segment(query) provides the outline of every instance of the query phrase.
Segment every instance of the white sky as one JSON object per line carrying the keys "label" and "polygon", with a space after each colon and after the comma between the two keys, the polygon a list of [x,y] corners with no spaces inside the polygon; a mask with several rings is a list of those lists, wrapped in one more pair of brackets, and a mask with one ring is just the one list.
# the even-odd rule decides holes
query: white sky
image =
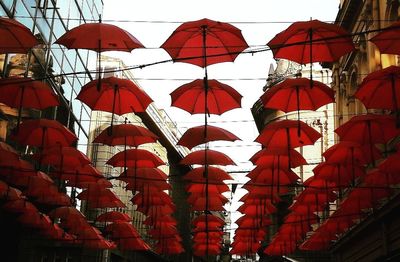
{"label": "white sky", "polygon": [[[103,21],[115,24],[127,30],[139,40],[147,49],[136,49],[130,54],[119,52],[113,52],[112,56],[121,57],[127,66],[139,65],[171,59],[163,49],[158,48],[182,22],[191,21],[207,18],[218,21],[231,23],[242,30],[242,34],[250,46],[260,46],[264,45],[279,32],[287,28],[291,22],[302,20],[318,19],[322,21],[334,21],[339,8],[339,0],[255,0],[251,1],[223,0],[182,1],[176,0],[163,1],[149,0],[138,1],[126,0],[105,0]],[[248,159],[261,148],[252,142],[258,134],[250,110],[252,106],[262,94],[262,88],[265,84],[265,80],[255,80],[261,78],[266,78],[270,64],[274,62],[271,51],[253,54],[242,54],[232,63],[224,63],[208,66],[209,79],[217,79],[235,88],[243,97],[241,109],[235,109],[220,116],[212,116],[211,121],[220,121],[212,124],[222,127],[234,133],[241,138],[244,142],[224,144],[231,147],[219,147],[215,149],[228,154],[234,161],[244,167],[249,167]],[[170,107],[171,100],[169,95],[173,90],[186,83],[198,78],[203,78],[204,72],[202,68],[186,63],[166,63],[132,71],[141,86],[152,98],[158,108],[165,109],[173,120],[182,128],[186,128],[204,123],[204,117],[200,115],[193,116],[180,109]],[[232,219],[237,216],[232,212]]]}

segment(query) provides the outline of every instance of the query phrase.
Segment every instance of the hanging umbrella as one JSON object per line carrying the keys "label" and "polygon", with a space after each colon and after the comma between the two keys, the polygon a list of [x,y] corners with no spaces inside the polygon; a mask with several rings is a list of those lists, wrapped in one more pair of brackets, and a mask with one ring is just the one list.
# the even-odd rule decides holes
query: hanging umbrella
{"label": "hanging umbrella", "polygon": [[241,102],[242,96],[236,90],[231,87],[216,80],[211,79],[209,80],[198,79],[189,83],[182,85],[171,93],[172,106],[178,107],[192,114],[198,114],[202,113],[209,114],[215,114],[220,115],[227,111],[241,107]]}
{"label": "hanging umbrella", "polygon": [[354,96],[358,99],[364,104],[367,109],[387,109],[396,112],[396,118],[398,126],[400,123],[400,111],[400,67],[396,66],[389,66],[389,67],[373,72],[367,75],[363,80],[358,89],[355,93]]}
{"label": "hanging umbrella", "polygon": [[[184,62],[203,67],[214,64],[224,62],[231,62],[248,46],[239,29],[227,23],[214,21],[207,19],[203,19],[184,23],[173,32],[173,34],[160,46],[167,51],[175,62]],[[207,60],[205,62],[203,56],[206,56]]]}
{"label": "hanging umbrella", "polygon": [[120,115],[133,112],[144,112],[148,106],[153,100],[141,89],[133,82],[131,80],[114,77],[108,77],[100,80],[93,80],[83,86],[77,97],[77,99],[83,102],[93,110],[100,110],[112,113],[111,126],[113,125],[114,114]]}
{"label": "hanging umbrella", "polygon": [[300,119],[299,110],[316,110],[322,106],[334,102],[334,90],[330,88],[322,82],[314,81],[312,87],[308,78],[288,78],[280,83],[266,90],[264,94],[260,98],[265,108],[277,109],[287,113],[287,112],[296,111],[298,112],[298,119]]}
{"label": "hanging umbrella", "polygon": [[399,23],[398,21],[385,28],[381,29],[381,31],[369,40],[372,42],[376,45],[381,53],[386,54],[395,54],[400,55],[400,49],[398,43],[398,36],[400,29],[400,21]]}
{"label": "hanging umbrella", "polygon": [[114,207],[125,208],[126,206],[122,202],[113,192],[108,189],[102,189],[92,190],[89,188],[77,195],[77,198],[81,200],[87,200],[88,202],[88,206],[91,208],[104,208],[108,207],[112,208]]}
{"label": "hanging umbrella", "polygon": [[204,181],[204,175],[207,168],[208,179],[211,181],[217,181],[221,182],[224,180],[233,180],[233,179],[228,173],[221,169],[216,167],[210,166],[204,167],[206,166],[202,166],[202,167],[195,168],[189,171],[183,178],[185,180],[191,181],[192,183],[195,182],[200,182]]}
{"label": "hanging umbrella", "polygon": [[52,146],[54,147],[49,147],[45,149],[40,153],[32,155],[32,158],[40,162],[39,164],[51,165],[57,168],[61,171],[68,167],[70,171],[73,167],[77,169],[82,167],[91,163],[90,159],[84,154],[76,148],[72,147]]}
{"label": "hanging umbrella", "polygon": [[125,30],[114,25],[100,22],[98,23],[88,23],[82,24],[68,31],[54,43],[62,45],[70,49],[85,49],[98,52],[111,51],[121,51],[130,52],[136,48],[143,48],[144,46],[133,36]]}
{"label": "hanging umbrella", "polygon": [[157,168],[128,168],[128,169],[121,173],[119,177],[116,178],[119,180],[125,181],[127,182],[136,177],[136,179],[139,179],[148,180],[150,184],[153,181],[166,181],[168,177],[163,171]]}
{"label": "hanging umbrella", "polygon": [[[272,122],[265,126],[265,127],[259,136],[257,137],[255,141],[260,143],[267,148],[276,148],[291,149],[302,146],[314,144],[322,135],[313,128],[301,121],[289,120],[282,120],[280,121]],[[300,133],[297,131],[300,130]]]}
{"label": "hanging umbrella", "polygon": [[230,157],[223,153],[218,151],[207,149],[203,150],[201,150],[195,151],[190,153],[186,156],[180,161],[180,164],[185,165],[191,165],[195,164],[204,165],[236,165]]}
{"label": "hanging umbrella", "polygon": [[41,110],[59,105],[59,101],[57,96],[54,92],[49,85],[41,81],[36,81],[30,78],[20,78],[15,77],[9,78],[0,79],[0,102],[5,104],[11,107],[19,109],[18,114],[18,119],[17,124],[19,125],[21,117],[22,108],[31,108]]}
{"label": "hanging umbrella", "polygon": [[147,150],[141,149],[130,149],[123,151],[116,154],[105,163],[111,165],[115,167],[125,167],[123,166],[132,167],[141,167],[154,168],[161,165],[165,164],[158,156],[151,152]]}
{"label": "hanging umbrella", "polygon": [[101,83],[101,53],[107,51],[121,51],[130,52],[134,49],[144,47],[135,37],[125,30],[115,25],[102,23],[100,19],[99,23],[84,23],[68,31],[59,38],[55,43],[62,45],[70,49],[85,49],[97,52],[100,73],[99,76],[98,88],[100,89]]}
{"label": "hanging umbrella", "polygon": [[373,165],[375,161],[372,148],[374,144],[386,144],[392,139],[400,134],[400,129],[396,129],[396,121],[393,116],[385,115],[381,115],[368,114],[364,115],[360,115],[352,117],[351,119],[334,130],[335,133],[340,137],[341,141],[351,141],[356,142],[362,145],[369,145],[370,149],[371,157]]}
{"label": "hanging umbrella", "polygon": [[[241,140],[237,136],[226,130],[222,128],[214,126],[209,125],[205,126],[206,125],[203,125],[190,128],[184,133],[177,143],[177,145],[181,145],[191,149],[196,146],[202,144],[213,141],[223,140],[224,141],[230,141]],[[203,134],[207,134],[206,138]]]}
{"label": "hanging umbrella", "polygon": [[342,141],[351,141],[356,142],[362,145],[365,144],[384,144],[386,143],[396,136],[400,134],[400,129],[396,129],[394,116],[385,115],[381,115],[367,114],[365,115],[360,115],[352,117],[350,120],[338,127],[335,131],[339,136]]}
{"label": "hanging umbrella", "polygon": [[320,20],[312,20],[306,21],[292,23],[287,29],[279,33],[266,44],[271,48],[274,58],[283,58],[302,64],[311,63],[310,77],[312,81],[312,63],[317,62],[334,62],[344,55],[356,49],[355,48],[350,34],[336,24],[331,24],[319,21]]}
{"label": "hanging umbrella", "polygon": [[27,53],[30,49],[39,44],[36,38],[32,33],[26,26],[15,20],[10,18],[0,17],[0,35],[2,36],[0,42],[0,53]]}
{"label": "hanging umbrella", "polygon": [[351,181],[353,181],[357,178],[365,175],[365,169],[358,165],[322,162],[313,169],[313,173],[315,174],[315,178],[319,178],[321,179],[328,180],[328,182],[334,182],[339,189],[348,187]]}
{"label": "hanging umbrella", "polygon": [[59,122],[55,120],[43,119],[34,119],[32,120],[26,120],[20,125],[18,130],[12,133],[11,138],[12,139],[22,145],[26,145],[35,146],[43,148],[57,145],[60,146],[70,146],[78,140],[75,134]]}
{"label": "hanging umbrella", "polygon": [[303,156],[297,151],[293,149],[281,148],[264,148],[253,155],[249,160],[255,165],[265,167],[269,167],[281,169],[295,168],[301,165],[306,165],[307,163]]}
{"label": "hanging umbrella", "polygon": [[121,221],[122,222],[128,222],[132,220],[132,218],[127,214],[116,211],[111,211],[103,213],[96,218],[96,221],[99,222],[117,222]]}
{"label": "hanging umbrella", "polygon": [[[347,141],[342,141],[334,145],[329,148],[322,154],[328,163],[338,163],[355,165],[356,164],[364,165],[372,162],[372,159],[380,159],[382,156],[380,151],[374,146],[371,148],[368,146],[362,146],[358,143]],[[372,152],[369,151],[372,149]],[[373,157],[370,156],[373,155]]]}
{"label": "hanging umbrella", "polygon": [[136,147],[142,144],[149,143],[153,143],[157,141],[158,137],[154,133],[147,129],[143,127],[137,125],[125,124],[119,124],[121,125],[116,125],[108,127],[104,130],[94,139],[93,143],[100,143],[111,146],[121,145],[128,146],[132,146]]}

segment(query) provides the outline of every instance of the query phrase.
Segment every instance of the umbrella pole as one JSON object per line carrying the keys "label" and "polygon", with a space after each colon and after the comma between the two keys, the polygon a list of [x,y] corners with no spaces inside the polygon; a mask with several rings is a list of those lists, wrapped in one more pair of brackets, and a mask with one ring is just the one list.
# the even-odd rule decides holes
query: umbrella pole
{"label": "umbrella pole", "polygon": [[301,134],[300,129],[300,103],[299,90],[299,86],[296,86],[297,103],[297,116],[298,127],[297,134],[299,138],[300,136],[300,132]]}
{"label": "umbrella pole", "polygon": [[114,93],[112,109],[111,124],[109,131],[109,133],[108,133],[111,137],[112,133],[114,118],[115,110],[116,98],[118,89],[118,85],[116,85],[118,84],[114,85]]}
{"label": "umbrella pole", "polygon": [[309,34],[310,38],[309,42],[310,44],[310,87],[312,90],[313,86],[313,78],[312,74],[313,66],[313,58],[312,47],[312,43],[313,33],[311,28],[310,27]]}
{"label": "umbrella pole", "polygon": [[24,96],[25,89],[25,85],[22,85],[22,89],[21,93],[20,102],[18,113],[18,117],[16,129],[18,132],[20,124],[22,116],[22,107]]}
{"label": "umbrella pole", "polygon": [[[206,36],[206,32],[207,26],[204,25],[200,28],[202,29],[203,47],[203,52],[204,70],[205,74],[204,78],[205,98],[205,108],[204,112],[205,122],[204,137],[204,141],[206,141],[207,135],[207,128],[208,100],[207,102],[208,94],[208,82],[207,61],[207,55]],[[205,186],[205,199],[206,201],[205,206],[206,238],[206,258],[208,262],[209,253],[208,246],[209,248],[208,229],[208,215],[207,217],[208,209],[208,174],[207,155],[208,143],[206,143],[205,148],[205,171],[204,173],[206,185]]]}
{"label": "umbrella pole", "polygon": [[373,153],[372,135],[371,132],[371,122],[369,121],[367,121],[368,133],[369,142],[370,150],[371,160],[373,168],[375,168],[375,161]]}
{"label": "umbrella pole", "polygon": [[396,127],[399,128],[400,128],[400,114],[397,101],[397,97],[395,85],[395,78],[394,74],[391,74],[391,82],[392,96],[394,108],[396,116]]}

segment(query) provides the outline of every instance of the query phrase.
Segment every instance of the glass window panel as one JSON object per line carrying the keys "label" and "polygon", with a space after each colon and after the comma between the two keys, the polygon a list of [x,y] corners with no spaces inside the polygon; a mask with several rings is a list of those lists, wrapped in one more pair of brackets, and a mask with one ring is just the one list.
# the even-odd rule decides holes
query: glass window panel
{"label": "glass window panel", "polygon": [[12,10],[14,6],[14,0],[2,0],[2,3],[9,11],[10,12],[12,13],[13,10]]}

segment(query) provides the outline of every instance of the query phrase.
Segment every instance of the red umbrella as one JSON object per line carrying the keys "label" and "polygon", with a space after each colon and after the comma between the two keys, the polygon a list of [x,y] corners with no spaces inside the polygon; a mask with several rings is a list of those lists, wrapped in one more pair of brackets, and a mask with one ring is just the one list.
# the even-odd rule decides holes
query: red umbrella
{"label": "red umbrella", "polygon": [[400,21],[399,23],[398,21],[385,28],[381,29],[381,31],[369,40],[372,42],[376,45],[381,53],[386,54],[395,54],[400,55],[400,51],[398,43],[398,36],[400,28]]}
{"label": "red umbrella", "polygon": [[331,24],[319,21],[320,20],[311,20],[309,21],[292,23],[287,29],[279,33],[266,44],[271,48],[275,58],[283,58],[302,64],[311,63],[310,75],[312,81],[312,62],[331,62],[336,61],[342,56],[354,50],[355,48],[350,34],[336,24]]}
{"label": "red umbrella", "polygon": [[384,144],[386,143],[396,136],[400,134],[400,129],[396,129],[395,120],[393,116],[385,115],[381,115],[367,114],[365,115],[360,115],[352,117],[350,120],[338,127],[335,131],[339,136],[342,141],[351,141],[356,142],[362,145],[365,144]]}
{"label": "red umbrella", "polygon": [[69,219],[75,219],[75,217],[84,218],[83,214],[74,207],[69,207],[63,206],[65,207],[59,207],[52,210],[48,213],[49,216],[54,219],[54,218]]}
{"label": "red umbrella", "polygon": [[360,100],[365,106],[368,109],[374,108],[375,109],[386,109],[396,111],[400,110],[400,67],[396,66],[389,66],[389,67],[373,72],[367,75],[363,80],[358,89],[355,93],[354,96]]}
{"label": "red umbrella", "polygon": [[365,175],[365,171],[362,167],[357,165],[343,164],[338,164],[322,162],[316,166],[313,170],[316,178],[327,180],[330,182],[334,182],[338,188],[347,187],[351,181],[358,177],[361,177]]}
{"label": "red umbrella", "polygon": [[211,80],[198,79],[189,83],[182,85],[171,93],[172,106],[178,107],[192,114],[207,113],[220,115],[227,111],[241,107],[241,102],[242,96],[233,88],[216,80],[211,79]]}
{"label": "red umbrella", "polygon": [[396,125],[396,121],[393,116],[385,115],[381,115],[367,114],[365,115],[360,115],[352,117],[351,119],[334,130],[338,135],[342,141],[351,141],[356,142],[362,145],[369,145],[372,161],[373,165],[375,160],[373,153],[373,144],[386,144],[392,139],[400,134],[400,129],[397,129]]}
{"label": "red umbrella", "polygon": [[193,196],[193,197],[188,199],[188,203],[192,206],[190,211],[201,211],[205,210],[210,211],[225,211],[224,207],[223,206],[230,201],[223,196],[218,194],[209,194],[205,197],[194,195]]}
{"label": "red umbrella", "polygon": [[205,195],[207,191],[210,194],[220,194],[226,192],[230,190],[228,186],[226,184],[210,185],[207,186],[202,184],[190,184],[186,189],[187,192],[204,195]]}
{"label": "red umbrella", "polygon": [[16,78],[8,78],[0,79],[0,102],[5,104],[11,107],[19,109],[18,116],[18,125],[20,122],[22,108],[32,108],[42,110],[49,107],[59,106],[59,101],[57,96],[51,88],[51,87],[44,82],[40,81],[36,81],[30,78]]}
{"label": "red umbrella", "polygon": [[142,144],[149,143],[153,143],[157,141],[158,137],[154,133],[147,129],[143,127],[136,125],[126,124],[117,125],[108,127],[104,130],[94,139],[93,143],[100,143],[105,144],[111,146],[119,145],[132,146],[136,147]]}
{"label": "red umbrella", "polygon": [[218,151],[207,149],[203,150],[201,150],[195,151],[190,153],[186,156],[180,161],[180,164],[185,165],[191,165],[195,164],[204,165],[236,165],[230,157],[223,153]]}
{"label": "red umbrella", "polygon": [[20,144],[41,147],[43,148],[57,145],[60,146],[70,146],[78,140],[75,134],[59,122],[55,120],[43,119],[35,119],[33,120],[27,120],[23,121],[19,127],[18,131],[14,132],[11,136],[11,138]]}
{"label": "red umbrella", "polygon": [[0,42],[0,53],[27,53],[30,49],[39,44],[36,38],[32,33],[26,26],[15,20],[10,18],[0,17],[0,35],[2,36]]}
{"label": "red umbrella", "polygon": [[197,227],[201,224],[208,223],[212,223],[216,225],[217,226],[223,226],[225,223],[225,221],[221,218],[215,215],[209,214],[203,214],[196,217],[196,218],[192,220],[192,224]]}
{"label": "red umbrella", "polygon": [[[325,158],[326,162],[331,163],[336,163],[349,164],[353,165],[357,163],[357,164],[364,165],[372,162],[372,159],[377,159],[381,158],[381,153],[374,145],[372,148],[364,146],[354,142],[346,141],[342,141],[337,144],[330,147],[322,154]],[[369,151],[372,149],[372,152]],[[373,154],[373,157],[370,156]]]}
{"label": "red umbrella", "polygon": [[[256,139],[255,141],[260,143],[268,148],[280,148],[289,149],[307,145],[311,145],[315,143],[322,135],[313,128],[301,121],[289,120],[282,120],[280,121],[272,122],[265,127],[260,135]],[[300,130],[300,133],[297,131]]]}
{"label": "red umbrella", "polygon": [[40,153],[33,156],[34,159],[38,160],[40,164],[51,165],[58,168],[62,172],[65,168],[69,168],[70,171],[72,167],[77,169],[82,167],[91,163],[90,159],[84,154],[76,148],[70,147],[52,146],[54,147],[49,147],[45,149]]}
{"label": "red umbrella", "polygon": [[127,214],[116,211],[108,211],[110,212],[106,212],[98,216],[96,219],[97,222],[117,222],[122,221],[128,222],[132,220],[132,218],[128,215]]}
{"label": "red umbrella", "polygon": [[295,168],[301,165],[306,165],[307,163],[303,156],[297,151],[293,149],[281,148],[264,148],[253,155],[250,159],[251,162],[257,166],[287,169],[290,168]]}
{"label": "red umbrella", "polygon": [[[143,48],[144,46],[133,36],[125,30],[115,25],[103,23],[101,21],[98,23],[84,23],[68,31],[55,42],[57,44],[63,45],[69,49],[84,49],[96,51],[98,56],[98,68],[101,70],[101,52],[108,51],[121,51],[130,52],[136,48]],[[99,74],[98,90],[100,89],[101,83],[101,71]]]}
{"label": "red umbrella", "polygon": [[217,181],[221,182],[224,180],[233,180],[233,178],[226,172],[219,168],[210,166],[204,167],[205,166],[201,167],[195,168],[189,171],[183,178],[184,180],[188,180],[192,182],[202,182],[204,179],[204,175],[207,168],[208,179],[211,181]]}
{"label": "red umbrella", "polygon": [[122,173],[121,173],[119,177],[116,178],[118,179],[127,182],[128,182],[135,178],[137,179],[148,180],[150,184],[154,181],[166,181],[168,177],[163,171],[157,168],[129,168]]}
{"label": "red umbrella", "polygon": [[89,164],[81,166],[68,168],[68,167],[64,168],[61,170],[54,172],[54,176],[56,177],[60,175],[60,179],[67,180],[67,185],[82,188],[86,188],[91,183],[95,183],[101,179],[104,178],[100,171],[96,169],[96,168]]}
{"label": "red umbrella", "polygon": [[[237,136],[226,130],[222,128],[214,126],[206,125],[208,126],[202,125],[190,128],[184,133],[177,143],[179,145],[185,146],[190,149],[198,145],[213,141],[221,140],[226,141],[230,141],[241,140]],[[206,138],[203,134],[207,134]]]}
{"label": "red umbrella", "polygon": [[62,45],[70,49],[86,49],[98,52],[111,51],[121,51],[130,52],[136,48],[143,48],[144,46],[133,36],[125,30],[114,25],[99,22],[101,23],[84,23],[68,31],[54,43]]}
{"label": "red umbrella", "polygon": [[248,177],[252,179],[246,183],[249,184],[258,184],[261,186],[270,186],[283,185],[287,185],[295,183],[299,178],[292,170],[288,170],[272,168],[257,167],[249,172]]}
{"label": "red umbrella", "polygon": [[15,200],[12,200],[5,203],[1,208],[9,212],[16,213],[22,213],[27,211],[31,211],[38,212],[38,209],[30,202],[25,199],[19,199]]}
{"label": "red umbrella", "polygon": [[113,192],[108,189],[103,189],[93,188],[95,189],[88,188],[77,195],[77,198],[81,200],[87,200],[90,208],[95,208],[116,207],[122,207],[122,208],[126,207],[122,202]]}
{"label": "red umbrella", "polygon": [[160,46],[165,49],[175,61],[185,62],[203,67],[217,63],[234,61],[238,54],[248,47],[248,46],[239,29],[227,23],[214,21],[207,19],[200,19],[202,20],[193,21],[184,23],[178,27],[168,39]]}
{"label": "red umbrella", "polygon": [[151,152],[147,150],[141,149],[130,149],[123,151],[116,154],[105,163],[111,165],[115,167],[125,167],[123,166],[132,167],[142,167],[153,168],[165,164],[158,156]]}
{"label": "red umbrella", "polygon": [[128,79],[123,79],[115,77],[108,77],[100,80],[93,80],[83,86],[77,97],[77,99],[83,102],[93,110],[100,110],[112,113],[111,126],[113,123],[114,114],[120,115],[133,112],[144,112],[148,106],[153,100],[141,89],[133,82]]}
{"label": "red umbrella", "polygon": [[268,89],[260,98],[265,108],[277,109],[285,112],[298,111],[298,119],[300,119],[300,115],[299,110],[316,110],[322,106],[334,102],[334,90],[321,82],[315,81],[311,84],[309,79],[305,78],[288,78],[280,83]]}

